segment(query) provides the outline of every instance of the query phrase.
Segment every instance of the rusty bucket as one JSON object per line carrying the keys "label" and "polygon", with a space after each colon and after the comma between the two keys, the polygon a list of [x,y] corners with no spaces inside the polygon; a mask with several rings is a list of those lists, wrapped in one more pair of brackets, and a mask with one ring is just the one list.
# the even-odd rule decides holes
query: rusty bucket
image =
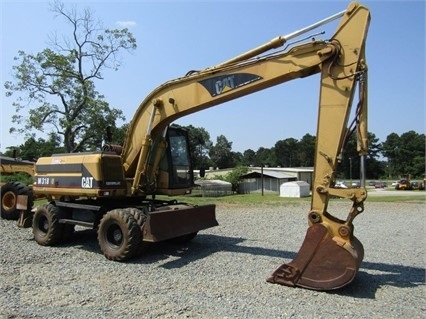
{"label": "rusty bucket", "polygon": [[306,236],[299,251],[293,261],[287,264],[283,264],[275,270],[267,280],[268,282],[295,287],[301,287],[316,290],[332,290],[340,288],[351,282],[354,278],[358,270],[363,259],[364,252],[362,244],[356,237],[352,236],[349,242],[343,241],[337,236],[333,237],[328,231],[326,227],[320,224],[314,224],[308,228]]}

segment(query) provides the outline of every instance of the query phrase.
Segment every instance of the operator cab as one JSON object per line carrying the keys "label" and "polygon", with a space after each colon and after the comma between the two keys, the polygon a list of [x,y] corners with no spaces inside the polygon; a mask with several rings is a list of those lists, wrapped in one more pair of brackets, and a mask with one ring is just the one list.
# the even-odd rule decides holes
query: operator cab
{"label": "operator cab", "polygon": [[157,192],[158,194],[173,195],[182,195],[191,193],[194,182],[194,178],[190,155],[188,134],[187,130],[177,126],[169,126],[167,130],[166,139],[166,147],[165,154],[160,163],[160,168]]}
{"label": "operator cab", "polygon": [[173,127],[169,127],[167,134],[168,146],[168,150],[167,155],[170,167],[169,186],[171,188],[193,187],[193,172],[190,158],[189,141],[187,131],[181,128]]}

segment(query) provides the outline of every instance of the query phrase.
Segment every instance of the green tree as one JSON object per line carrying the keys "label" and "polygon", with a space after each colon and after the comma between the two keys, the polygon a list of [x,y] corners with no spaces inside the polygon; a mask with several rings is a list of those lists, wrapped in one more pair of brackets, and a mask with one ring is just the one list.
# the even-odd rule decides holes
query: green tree
{"label": "green tree", "polygon": [[248,170],[249,170],[247,166],[237,165],[237,166],[230,171],[230,172],[224,175],[214,175],[212,179],[225,181],[231,183],[232,185],[232,191],[236,193],[240,192],[239,191],[239,186],[241,182],[241,177],[246,174],[247,174]]}
{"label": "green tree", "polygon": [[[111,142],[113,144],[124,145],[125,140],[127,135],[127,131],[129,126],[129,123],[125,123],[120,127],[113,127],[109,130],[111,130],[111,141],[108,142]],[[105,137],[105,141],[108,141],[108,137]]]}
{"label": "green tree", "polygon": [[27,139],[24,143],[16,148],[12,147],[8,148],[4,155],[6,156],[13,157],[15,149],[16,151],[16,156],[25,160],[36,161],[40,157],[46,156],[50,156],[55,153],[64,153],[64,148],[60,146],[59,137],[52,133],[49,136],[48,141],[42,138],[38,138],[37,141],[34,136]]}
{"label": "green tree", "polygon": [[274,148],[269,149],[269,148],[260,147],[256,152],[256,159],[254,165],[255,166],[268,166],[273,167],[278,165],[277,163],[277,159],[276,155],[275,150]]}
{"label": "green tree", "polygon": [[52,11],[66,21],[70,27],[71,33],[69,38],[53,36],[50,39],[50,46],[37,54],[30,54],[20,51],[15,59],[18,64],[13,67],[14,82],[10,81],[5,82],[6,96],[11,96],[15,92],[17,96],[13,104],[17,110],[11,121],[19,128],[12,127],[9,132],[31,135],[34,130],[48,133],[53,132],[62,138],[66,151],[72,152],[98,148],[107,126],[115,126],[115,120],[124,118],[121,110],[112,108],[104,100],[104,96],[95,90],[95,81],[103,79],[103,72],[108,69],[118,70],[120,63],[120,52],[124,50],[129,52],[136,49],[136,41],[132,34],[126,29],[104,29],[93,17],[91,11],[87,9],[80,14],[75,9],[67,10],[61,2],[56,1],[52,5]]}
{"label": "green tree", "polygon": [[244,157],[242,153],[240,152],[233,152],[232,150],[231,154],[233,166],[238,166],[245,165],[244,162]]}
{"label": "green tree", "polygon": [[[339,177],[345,178],[360,179],[360,158],[357,151],[357,145],[356,134],[352,134],[349,138],[346,144],[344,153],[342,157],[341,162],[338,168]],[[377,179],[385,176],[385,163],[379,161],[381,146],[377,137],[372,132],[368,132],[369,147],[365,162],[366,178]]]}
{"label": "green tree", "polygon": [[243,154],[242,164],[248,166],[255,165],[256,161],[256,153],[255,151],[251,149],[248,149],[244,151]]}
{"label": "green tree", "polygon": [[299,167],[310,167],[314,166],[315,149],[316,137],[306,133],[298,143],[297,161]]}
{"label": "green tree", "polygon": [[215,166],[221,168],[231,168],[234,166],[232,154],[232,142],[229,142],[224,135],[217,136],[216,145],[212,146],[209,152],[210,157]]}
{"label": "green tree", "polygon": [[194,169],[199,169],[206,168],[212,165],[211,161],[208,155],[213,143],[211,142],[209,133],[205,129],[201,127],[195,127],[190,125],[183,127],[188,130],[188,134],[190,150],[190,154],[191,160],[193,164]]}
{"label": "green tree", "polygon": [[382,153],[388,160],[388,169],[389,175],[395,178],[402,174],[409,174],[415,177],[422,177],[425,173],[425,134],[420,134],[411,130],[400,135],[392,133],[387,136],[386,141],[381,144]]}
{"label": "green tree", "polygon": [[245,175],[248,171],[248,167],[246,166],[237,166],[230,172],[225,175],[223,179],[224,180],[232,184],[232,190],[237,193],[238,193],[239,189],[239,185],[241,182],[241,176]]}
{"label": "green tree", "polygon": [[276,156],[278,160],[278,165],[285,167],[295,167],[300,166],[299,161],[299,143],[297,139],[292,138],[288,138],[284,140],[277,141],[274,148]]}
{"label": "green tree", "polygon": [[400,143],[399,135],[395,133],[392,133],[387,136],[386,141],[381,144],[381,151],[384,157],[386,157],[388,161],[388,175],[392,177],[398,176],[400,168],[398,162],[400,157],[399,155],[400,151],[400,147],[399,143]]}

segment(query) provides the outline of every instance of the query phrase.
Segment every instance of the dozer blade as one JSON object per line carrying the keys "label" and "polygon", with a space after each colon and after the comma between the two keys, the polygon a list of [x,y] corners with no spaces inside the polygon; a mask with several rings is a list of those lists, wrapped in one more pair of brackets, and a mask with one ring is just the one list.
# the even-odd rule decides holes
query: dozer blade
{"label": "dozer blade", "polygon": [[199,206],[175,205],[181,207],[178,209],[159,210],[154,212],[150,212],[144,226],[143,235],[143,240],[145,241],[156,242],[178,237],[200,231],[218,225],[215,215],[215,205],[203,205]]}
{"label": "dozer blade", "polygon": [[351,282],[354,278],[362,261],[364,253],[363,247],[360,241],[356,238],[352,237],[350,243],[344,241],[340,238],[334,240],[326,227],[320,224],[314,224],[308,228],[306,236],[302,245],[294,260],[277,268],[267,280],[268,282],[295,287],[301,287],[316,290],[331,290],[340,288]]}

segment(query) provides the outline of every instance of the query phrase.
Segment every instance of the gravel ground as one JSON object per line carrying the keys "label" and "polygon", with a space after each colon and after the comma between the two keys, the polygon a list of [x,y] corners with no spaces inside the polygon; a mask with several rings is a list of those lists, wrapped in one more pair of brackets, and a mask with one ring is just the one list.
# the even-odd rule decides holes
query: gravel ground
{"label": "gravel ground", "polygon": [[[367,203],[365,211],[355,219],[356,235],[364,245],[365,257],[357,276],[351,284],[335,292],[320,292],[266,283],[267,276],[279,265],[292,259],[303,241],[307,227],[306,220],[309,204],[304,202],[270,206],[264,205],[244,207],[234,206],[217,206],[217,216],[220,226],[203,231],[190,243],[185,245],[158,244],[146,255],[125,263],[110,262],[101,254],[93,231],[79,229],[71,243],[57,247],[41,247],[33,239],[31,229],[18,229],[13,221],[0,220],[1,241],[0,296],[0,319],[11,318],[220,318],[420,318],[426,318],[425,287],[425,242],[424,203]],[[348,202],[331,202],[329,212],[348,212]]]}

